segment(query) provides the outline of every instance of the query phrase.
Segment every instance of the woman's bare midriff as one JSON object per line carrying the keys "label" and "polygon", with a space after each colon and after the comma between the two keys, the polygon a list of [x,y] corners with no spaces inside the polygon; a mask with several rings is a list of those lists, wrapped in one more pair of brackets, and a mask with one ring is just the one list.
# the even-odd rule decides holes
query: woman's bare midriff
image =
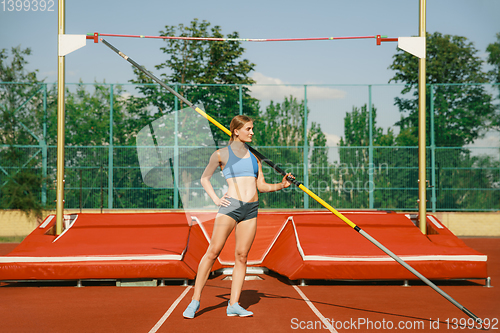
{"label": "woman's bare midriff", "polygon": [[231,178],[227,179],[229,189],[228,190],[227,194],[231,197],[238,200],[245,202],[253,202],[258,200],[257,181],[256,177],[247,176],[249,177],[239,177]]}

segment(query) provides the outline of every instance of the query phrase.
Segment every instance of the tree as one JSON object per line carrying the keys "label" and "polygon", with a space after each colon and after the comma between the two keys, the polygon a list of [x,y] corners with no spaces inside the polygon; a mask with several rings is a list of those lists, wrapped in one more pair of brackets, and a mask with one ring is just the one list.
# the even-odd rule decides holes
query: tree
{"label": "tree", "polygon": [[[258,101],[249,95],[249,89],[245,85],[255,83],[248,75],[253,69],[255,65],[246,59],[242,59],[244,51],[240,41],[218,41],[165,39],[166,45],[160,49],[166,56],[165,61],[155,66],[156,70],[160,72],[159,77],[193,104],[202,104],[207,113],[223,125],[228,128],[231,120],[237,114],[241,113],[255,118],[259,109]],[[140,95],[129,98],[127,104],[127,112],[133,116],[135,121],[135,129],[128,133],[133,137],[144,127],[164,115],[188,107],[173,95],[157,85],[151,84],[151,80],[143,73],[134,68],[136,78],[130,82],[138,84],[137,89]],[[194,19],[189,25],[167,26],[159,33],[163,36],[200,37],[224,38],[220,26],[211,27],[210,23]],[[212,133],[217,145],[225,145],[228,141],[229,137],[210,123]],[[151,198],[156,204],[173,199],[173,189],[156,193]],[[238,32],[227,34],[227,38],[238,38]],[[189,183],[188,179],[182,176],[187,173],[181,172],[181,180],[185,183]],[[191,132],[191,137],[194,141],[197,137]],[[196,154],[191,154],[189,158],[194,158]]]}
{"label": "tree", "polygon": [[[344,121],[344,134],[345,138],[342,136],[338,146],[369,146],[369,112],[366,104],[361,107],[362,108],[353,107],[352,112],[347,112]],[[372,133],[373,145],[378,146],[390,146],[394,144],[394,135],[392,129],[388,129],[387,134],[383,134],[383,128],[377,127],[376,123],[377,111],[376,107],[372,105]]]}
{"label": "tree", "polygon": [[[178,92],[194,104],[203,102],[206,112],[228,128],[231,118],[238,114],[240,87],[242,94],[243,114],[254,116],[258,114],[258,101],[250,96],[248,87],[244,86],[255,82],[248,76],[253,69],[255,65],[246,59],[241,59],[245,50],[239,41],[218,41],[165,39],[167,46],[160,48],[169,57],[162,63],[155,66],[157,70],[167,71],[159,75],[167,83],[177,85]],[[153,119],[159,117],[163,113],[175,110],[175,97],[156,85],[144,85],[137,88],[147,99],[136,100],[135,110],[147,110],[150,114],[152,106],[155,112]],[[225,38],[221,31],[221,26],[215,26],[210,29],[210,23],[206,21],[200,22],[195,18],[188,27],[181,24],[177,26],[165,26],[164,31],[160,31],[161,36],[202,37]],[[136,78],[130,82],[143,84],[152,82],[141,72],[134,68]],[[214,127],[213,128],[216,140],[227,141],[227,136]],[[227,34],[227,38],[238,38],[239,34],[235,32]],[[224,86],[212,86],[212,84],[221,84]],[[185,107],[180,101],[178,107]]]}
{"label": "tree", "polygon": [[[365,103],[361,108],[353,107],[352,112],[347,112],[344,121],[344,137],[341,137],[339,144],[340,163],[354,167],[368,167],[369,163],[369,153],[368,149],[369,143],[369,114],[367,105]],[[383,134],[383,128],[377,127],[376,120],[377,112],[377,108],[372,106],[372,134],[373,146],[390,146],[394,145],[395,139],[392,129],[388,129],[387,134]],[[377,151],[378,156],[384,151]]]}
{"label": "tree", "polygon": [[28,62],[25,58],[32,53],[29,48],[23,50],[19,47],[13,47],[10,58],[6,49],[0,50],[0,102],[0,117],[2,126],[0,126],[0,144],[4,146],[0,148],[0,159],[3,172],[0,177],[0,207],[7,209],[19,209],[28,214],[34,213],[37,217],[41,217],[42,207],[39,196],[42,183],[42,178],[37,168],[39,164],[39,156],[26,156],[16,145],[40,145],[44,139],[41,132],[41,121],[44,117],[41,93],[43,88],[37,77],[37,71],[29,72],[24,69]]}
{"label": "tree", "polygon": [[497,41],[494,43],[489,44],[486,50],[489,54],[488,57],[487,62],[494,67],[493,69],[489,71],[490,78],[492,83],[500,83],[500,33],[496,34]]}
{"label": "tree", "polygon": [[41,89],[40,81],[37,77],[37,71],[27,72],[24,67],[29,63],[25,58],[31,54],[31,50],[27,48],[23,50],[18,46],[11,49],[10,63],[5,62],[10,58],[6,49],[0,50],[0,81],[2,84],[0,87],[0,103],[1,121],[2,125],[0,128],[0,144],[14,145],[15,144],[39,144],[37,138],[41,133],[29,132],[42,128],[38,121],[43,118],[42,99],[38,93]]}
{"label": "tree", "polygon": [[313,147],[310,159],[309,158],[309,163],[313,165],[322,166],[326,166],[328,163],[328,155],[326,150],[320,147],[326,147],[327,142],[326,135],[322,132],[320,124],[312,122],[310,130],[308,132],[308,140],[309,144]]}
{"label": "tree", "polygon": [[[491,95],[487,93],[484,83],[488,83],[488,74],[482,71],[483,60],[479,57],[473,43],[468,41],[465,37],[444,35],[437,32],[427,36],[427,83],[433,85],[435,142],[436,146],[453,147],[461,147],[471,143],[495,125],[496,112]],[[477,198],[478,191],[457,191],[453,189],[470,182],[471,175],[458,170],[466,170],[474,166],[492,164],[490,160],[472,157],[468,148],[441,150],[436,152],[437,202],[442,208],[457,209],[467,207],[476,209],[482,207]],[[401,51],[394,56],[394,61],[390,68],[397,72],[391,80],[406,83],[403,94],[413,91],[413,99],[396,98],[396,103],[404,116],[398,124],[402,129],[396,140],[399,145],[416,145],[418,140],[418,92],[415,88],[418,81],[418,59]],[[426,93],[427,145],[430,141],[430,122],[431,88],[427,87]],[[467,187],[495,188],[495,183],[488,177],[484,177],[481,181]],[[406,166],[414,165],[417,157],[413,156]],[[490,51],[495,55],[495,46],[491,46]]]}
{"label": "tree", "polygon": [[[383,134],[383,128],[377,127],[377,108],[372,106],[372,118],[373,162],[370,166],[369,153],[369,135],[370,125],[368,108],[366,104],[359,108],[354,106],[351,112],[347,112],[344,121],[344,134],[339,143],[339,148],[340,163],[333,178],[337,187],[342,207],[368,208],[369,188],[369,168],[373,167],[374,177],[374,185],[377,189],[391,187],[391,182],[396,182],[396,179],[405,179],[405,175],[394,172],[389,175],[389,168],[394,168],[397,164],[388,166],[388,160],[395,164],[396,160],[389,157],[394,154],[393,150],[386,149],[375,149],[380,146],[394,146],[395,138],[392,129],[388,129],[387,134]],[[393,200],[394,196],[387,195],[388,191],[375,191],[374,207],[398,207],[397,201]]]}
{"label": "tree", "polygon": [[[76,90],[72,93],[67,87],[65,101],[65,146],[104,146],[109,144],[111,107],[110,104],[111,93],[109,85],[96,83],[90,86],[81,83],[76,86]],[[130,143],[131,139],[127,132],[135,130],[136,125],[132,115],[128,113],[126,108],[127,102],[122,96],[124,92],[120,85],[114,85],[113,90],[113,143],[119,145],[126,145]],[[51,108],[49,116],[49,129],[48,142],[54,146],[57,141],[57,117],[56,108]]]}
{"label": "tree", "polygon": [[[84,188],[94,188],[107,187],[109,152],[108,148],[110,140],[111,88],[103,82],[89,85],[80,82],[74,90],[72,85],[66,88],[65,99],[65,162],[66,166],[65,201],[69,207],[80,207],[80,185]],[[126,100],[123,96],[124,92],[120,85],[113,85],[113,144],[122,146],[129,145],[132,140],[135,145],[135,140],[127,133],[136,131],[136,123],[132,115],[127,113]],[[56,103],[51,101],[49,109],[48,122],[48,144],[57,145],[57,112]],[[83,208],[93,208],[101,206],[101,191],[91,190],[83,190],[82,204]],[[131,187],[129,179],[134,178],[134,168],[117,168],[114,173],[114,187],[123,187],[124,182]],[[112,154],[116,165],[136,166],[137,162],[136,150],[130,149],[130,153],[124,154]],[[56,165],[56,154],[49,154],[49,165]],[[103,190],[103,201],[107,203],[107,191]]]}
{"label": "tree", "polygon": [[[159,69],[168,69],[171,73],[163,73],[162,77],[168,82],[174,83],[221,84],[250,84],[255,82],[246,75],[253,70],[255,64],[251,63],[247,59],[237,60],[245,53],[240,41],[222,41],[165,39],[167,46],[160,49],[171,57],[155,68]],[[165,26],[165,30],[160,32],[162,36],[200,37],[205,38],[225,38],[221,31],[221,26],[214,26],[209,33],[210,22],[204,21],[200,23],[195,18],[188,27],[181,24],[177,27],[173,26]],[[227,38],[235,39],[240,37],[236,31],[228,35]]]}
{"label": "tree", "polygon": [[271,100],[264,113],[256,120],[254,125],[258,134],[255,140],[255,145],[266,146],[292,146],[294,147],[303,146],[304,142],[304,124],[305,114],[304,101],[298,102],[294,96],[286,97],[282,103],[276,103]]}
{"label": "tree", "polygon": [[[491,95],[487,94],[485,86],[476,84],[487,82],[487,75],[482,70],[483,62],[473,44],[464,37],[446,35],[437,32],[427,35],[427,45],[426,78],[428,84],[436,84],[434,91],[435,128],[440,130],[435,132],[435,145],[440,146],[461,146],[471,143],[481,136],[485,123],[489,124],[494,114],[494,108]],[[402,82],[406,84],[401,94],[406,94],[413,91],[413,98],[396,98],[396,104],[402,113],[406,114],[397,125],[401,127],[403,135],[414,137],[412,141],[408,136],[404,141],[415,142],[418,135],[418,90],[414,88],[418,85],[418,59],[412,55],[399,50],[393,57],[395,61],[388,67],[397,73],[388,81]],[[427,87],[427,133],[429,133],[430,89]],[[431,136],[427,135],[428,141]]]}
{"label": "tree", "polygon": [[[310,113],[305,107],[304,100],[299,102],[294,96],[286,97],[282,103],[270,102],[265,111],[254,121],[255,135],[253,145],[258,146],[282,146],[278,148],[269,148],[261,149],[262,153],[276,164],[281,166],[283,170],[292,172],[301,182],[304,178],[304,128],[305,112]],[[307,138],[309,150],[309,171],[315,174],[314,179],[318,184],[322,176],[328,178],[324,173],[318,174],[317,170],[323,167],[327,167],[326,137],[322,131],[319,124],[312,122],[311,127],[307,132]],[[303,207],[303,195],[301,191],[294,191],[286,202],[277,202],[273,208],[284,207]],[[266,181],[273,182],[279,182],[283,177],[265,166]],[[274,198],[278,194],[273,193],[260,195],[264,205],[268,205],[270,197]]]}
{"label": "tree", "polygon": [[[489,74],[491,82],[497,84],[498,94],[498,98],[500,98],[500,33],[496,33],[497,41],[494,43],[489,44],[486,50],[489,54],[487,60],[488,64],[492,65],[493,69],[489,71],[488,75]],[[500,105],[497,105],[497,111],[496,115],[493,120],[492,125],[496,130],[500,130]]]}

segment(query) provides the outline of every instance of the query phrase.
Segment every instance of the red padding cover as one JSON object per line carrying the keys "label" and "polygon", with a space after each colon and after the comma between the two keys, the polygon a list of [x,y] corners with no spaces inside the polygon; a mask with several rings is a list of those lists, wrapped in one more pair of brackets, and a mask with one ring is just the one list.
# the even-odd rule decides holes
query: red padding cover
{"label": "red padding cover", "polygon": [[[8,255],[0,258],[0,280],[159,278],[194,278],[199,262],[206,251],[213,228],[215,213],[168,213],[119,214],[79,214],[73,225],[57,238],[45,233],[55,224],[55,219],[34,230],[19,246]],[[248,257],[249,265],[265,266],[291,279],[344,279],[348,280],[403,279],[417,278],[350,227],[329,212],[312,212],[259,212],[257,235]],[[404,214],[380,212],[345,212],[344,215],[426,277],[432,279],[471,278],[487,278],[486,256],[466,246],[434,217],[428,217],[429,236],[424,235]],[[235,241],[232,234],[212,270],[233,265]]]}

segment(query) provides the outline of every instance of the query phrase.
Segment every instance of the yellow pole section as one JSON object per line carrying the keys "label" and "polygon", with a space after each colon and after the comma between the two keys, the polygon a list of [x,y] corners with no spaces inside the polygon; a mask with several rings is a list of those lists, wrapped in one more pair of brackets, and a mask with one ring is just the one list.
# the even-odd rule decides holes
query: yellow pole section
{"label": "yellow pole section", "polygon": [[[63,230],[64,204],[64,177],[65,173],[64,169],[65,135],[65,84],[65,57],[58,54],[58,96],[57,119],[57,182],[56,211],[56,235],[60,235]],[[65,0],[58,0],[58,36],[65,34]]]}
{"label": "yellow pole section", "polygon": [[200,108],[196,107],[195,110],[196,111],[201,115],[208,120],[213,124],[230,136],[231,136],[231,132],[221,124],[212,117],[207,114],[202,110]]}
{"label": "yellow pole section", "polygon": [[315,200],[326,208],[336,216],[353,228],[356,228],[357,225],[352,222],[347,218],[322,199],[303,185],[301,183],[298,187],[310,196]]}
{"label": "yellow pole section", "polygon": [[[418,204],[419,208],[419,226],[422,233],[426,235],[426,202],[427,204],[426,195],[426,162],[426,58],[419,58],[419,75],[418,79],[419,99],[419,118],[418,122],[419,130],[418,129],[419,135],[418,141],[419,145],[419,198]],[[419,37],[423,37],[426,38],[426,0],[420,0]]]}

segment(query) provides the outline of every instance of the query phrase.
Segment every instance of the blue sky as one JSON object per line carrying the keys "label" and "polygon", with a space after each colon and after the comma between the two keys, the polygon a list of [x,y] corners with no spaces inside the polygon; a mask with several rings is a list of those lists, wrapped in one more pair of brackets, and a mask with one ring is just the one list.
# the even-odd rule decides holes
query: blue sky
{"label": "blue sky", "polygon": [[[106,33],[156,35],[167,25],[188,24],[194,17],[221,26],[224,34],[237,31],[242,38],[288,38],[372,35],[378,34],[398,37],[418,35],[419,0],[294,1],[261,1],[208,1],[194,0],[172,1],[146,0],[140,1],[66,0],[66,34]],[[386,84],[394,74],[388,68],[396,51],[396,43],[385,43],[378,47],[373,40],[346,40],[338,41],[243,43],[246,50],[244,57],[256,64],[253,77],[260,83],[315,84]],[[8,11],[8,0],[0,4],[0,48],[9,48],[15,46],[30,47],[33,51],[28,69],[39,69],[39,77],[49,82],[55,82],[57,71],[57,0],[53,6],[53,11]],[[427,31],[468,37],[479,51],[479,55],[485,59],[487,45],[495,41],[495,34],[500,31],[500,0],[427,0]],[[96,44],[89,40],[87,46],[66,56],[66,82],[93,82],[124,83],[133,77],[131,66],[100,43]],[[165,43],[159,40],[141,39],[107,38],[112,44],[156,74],[153,66],[164,61],[164,55],[159,49]],[[400,118],[396,111],[388,109],[378,122],[385,127],[389,127]],[[351,92],[352,88],[332,87],[331,93],[343,95],[364,94],[364,92]],[[331,136],[342,135],[340,128],[323,121],[322,126]],[[391,93],[383,93],[379,98],[379,106],[393,99]],[[311,114],[311,119],[319,122],[326,115],[319,111]],[[343,125],[342,111],[334,122]]]}

